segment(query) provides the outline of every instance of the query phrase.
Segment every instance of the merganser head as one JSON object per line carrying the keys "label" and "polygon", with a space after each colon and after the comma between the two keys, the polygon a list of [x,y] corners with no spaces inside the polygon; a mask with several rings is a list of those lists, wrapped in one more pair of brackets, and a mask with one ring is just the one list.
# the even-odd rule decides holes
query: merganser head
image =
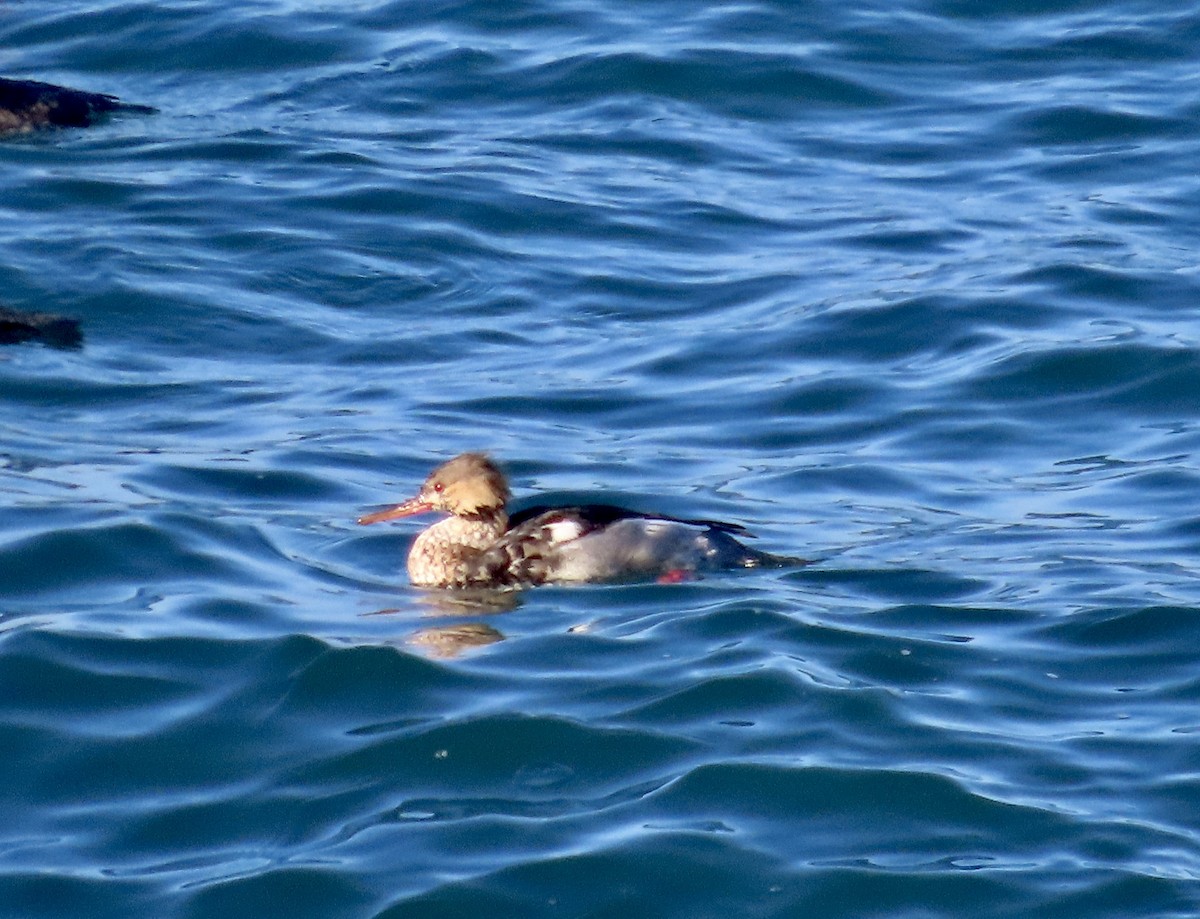
{"label": "merganser head", "polygon": [[458,517],[477,518],[495,517],[503,512],[510,494],[504,474],[486,455],[479,453],[464,453],[437,467],[428,477],[417,495],[400,504],[359,518],[358,524],[369,524],[434,511],[444,511]]}

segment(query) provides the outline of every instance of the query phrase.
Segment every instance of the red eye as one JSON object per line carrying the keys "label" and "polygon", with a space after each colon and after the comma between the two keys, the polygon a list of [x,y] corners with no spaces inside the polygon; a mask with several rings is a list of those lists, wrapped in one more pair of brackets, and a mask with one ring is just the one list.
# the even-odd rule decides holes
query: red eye
{"label": "red eye", "polygon": [[435,483],[434,488],[434,492],[441,493],[444,489],[444,484],[440,483]]}

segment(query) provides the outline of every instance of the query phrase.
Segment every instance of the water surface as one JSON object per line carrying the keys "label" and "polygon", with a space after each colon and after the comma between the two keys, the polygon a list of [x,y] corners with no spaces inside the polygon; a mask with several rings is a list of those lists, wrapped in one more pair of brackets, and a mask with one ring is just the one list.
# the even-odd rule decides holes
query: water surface
{"label": "water surface", "polygon": [[[1200,782],[1196,768],[1200,578],[1199,94],[1200,5],[1133,2],[676,3],[193,3],[63,5],[32,0],[0,8],[2,73],[114,93],[160,112],[0,142],[0,301],[80,318],[86,339],[78,351],[25,345],[0,351],[0,585],[0,749],[0,913],[23,917],[414,916],[1194,916],[1200,909]],[[467,448],[493,452],[523,498],[569,495],[746,524],[764,549],[813,559],[804,570],[723,573],[688,583],[541,589],[488,604],[452,604],[409,588],[401,562],[418,524],[356,528],[362,509],[409,494],[436,462]]]}

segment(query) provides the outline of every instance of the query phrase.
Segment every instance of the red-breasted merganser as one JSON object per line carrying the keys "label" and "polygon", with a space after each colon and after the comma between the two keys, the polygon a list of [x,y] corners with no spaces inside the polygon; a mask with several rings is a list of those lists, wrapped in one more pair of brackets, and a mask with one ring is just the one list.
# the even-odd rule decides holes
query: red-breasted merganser
{"label": "red-breasted merganser", "polygon": [[463,453],[433,470],[416,496],[400,504],[359,518],[359,524],[369,524],[439,510],[452,515],[428,528],[415,539],[406,562],[411,583],[421,587],[517,587],[559,582],[583,582],[655,577],[677,581],[698,570],[800,564],[801,560],[774,556],[745,547],[730,534],[749,535],[741,526],[706,520],[692,520],[646,514],[604,504],[560,507],[533,506],[509,516],[506,509],[510,493],[504,474],[485,454]]}
{"label": "red-breasted merganser", "polygon": [[99,116],[119,110],[151,114],[156,110],[147,106],[124,103],[115,97],[107,94],[88,92],[36,81],[0,78],[0,135],[27,132],[44,127],[84,127],[93,123]]}

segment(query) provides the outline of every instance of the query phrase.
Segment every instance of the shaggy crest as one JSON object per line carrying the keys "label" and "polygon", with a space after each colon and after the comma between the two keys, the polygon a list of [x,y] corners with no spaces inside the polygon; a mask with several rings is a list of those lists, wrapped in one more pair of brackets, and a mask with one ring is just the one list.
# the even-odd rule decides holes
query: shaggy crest
{"label": "shaggy crest", "polygon": [[477,516],[494,514],[503,510],[511,493],[503,474],[487,455],[479,453],[464,453],[446,462],[431,473],[422,488],[422,496],[435,508],[445,510],[458,516]]}

